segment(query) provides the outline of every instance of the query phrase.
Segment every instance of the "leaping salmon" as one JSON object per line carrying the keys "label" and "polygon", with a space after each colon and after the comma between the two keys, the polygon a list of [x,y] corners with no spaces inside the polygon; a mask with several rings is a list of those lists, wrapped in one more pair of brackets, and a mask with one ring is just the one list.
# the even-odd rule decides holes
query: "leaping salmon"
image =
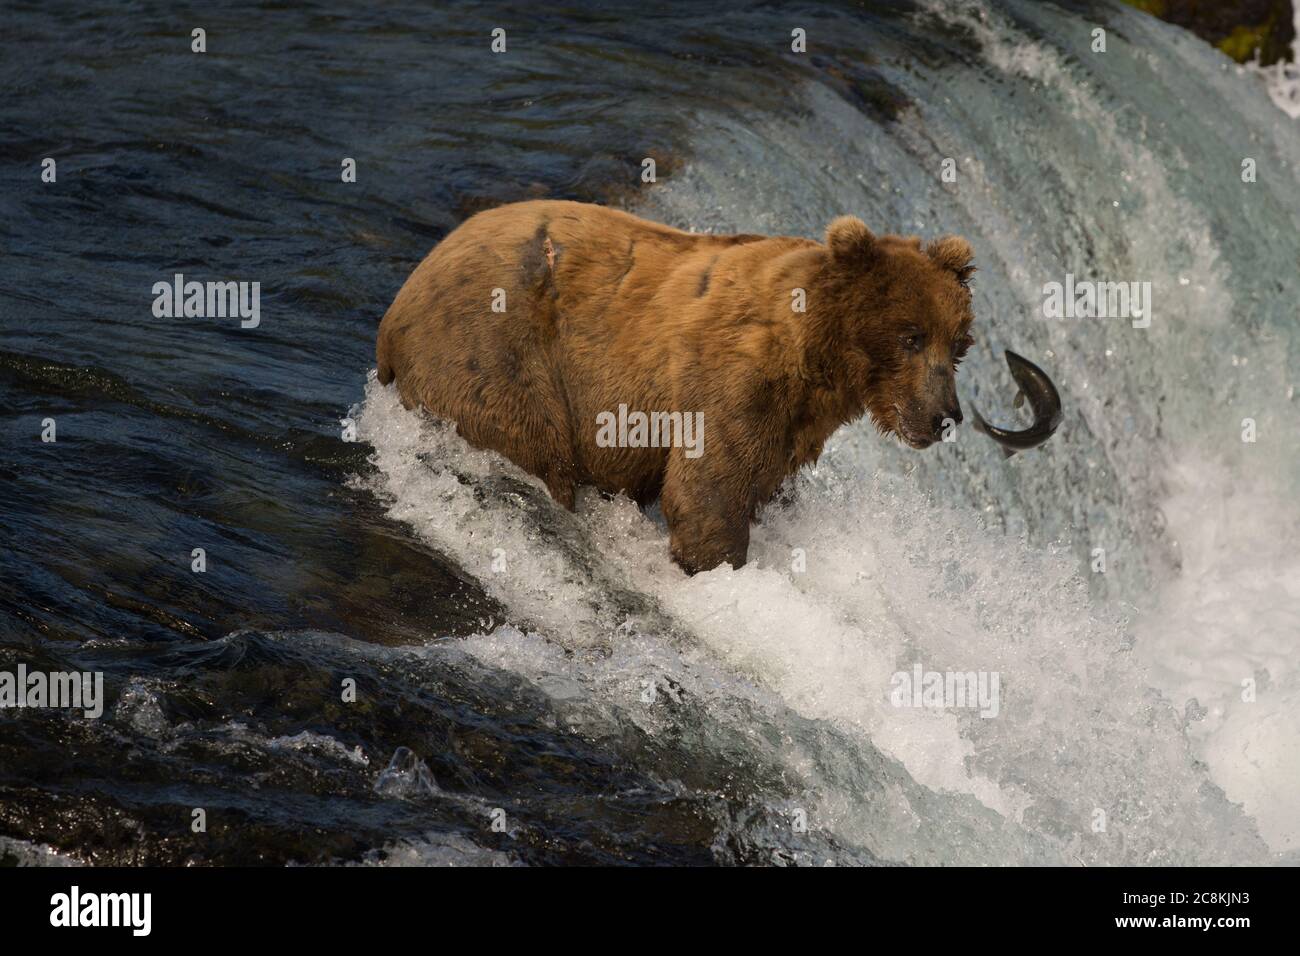
{"label": "leaping salmon", "polygon": [[973,426],[1001,446],[1005,457],[1036,447],[1049,439],[1060,425],[1063,417],[1060,396],[1053,382],[1041,368],[1014,352],[1005,350],[1005,358],[1013,378],[1020,387],[1016,400],[1017,408],[1026,397],[1034,414],[1034,422],[1028,429],[1011,431],[989,424],[972,402]]}

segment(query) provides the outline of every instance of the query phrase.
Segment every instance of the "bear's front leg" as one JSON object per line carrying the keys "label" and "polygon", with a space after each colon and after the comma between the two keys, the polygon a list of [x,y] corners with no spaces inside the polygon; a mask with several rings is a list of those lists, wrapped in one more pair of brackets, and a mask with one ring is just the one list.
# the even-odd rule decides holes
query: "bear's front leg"
{"label": "bear's front leg", "polygon": [[560,467],[551,467],[546,472],[544,481],[552,498],[565,509],[571,512],[576,511],[576,485],[568,471]]}
{"label": "bear's front leg", "polygon": [[675,450],[669,462],[660,499],[661,508],[669,526],[672,558],[689,574],[711,569],[725,562],[738,569],[746,563],[750,531],[751,504],[748,481],[735,474],[718,473],[713,469],[682,457],[679,451]]}

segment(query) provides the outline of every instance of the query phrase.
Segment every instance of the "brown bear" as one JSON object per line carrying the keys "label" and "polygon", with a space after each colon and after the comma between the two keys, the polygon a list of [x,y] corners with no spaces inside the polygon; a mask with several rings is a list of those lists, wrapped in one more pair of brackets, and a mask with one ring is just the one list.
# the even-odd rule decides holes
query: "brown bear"
{"label": "brown bear", "polygon": [[455,229],[415,268],[381,322],[377,344],[378,377],[383,385],[395,380],[402,402],[456,423],[459,434],[476,446],[495,450],[543,481],[556,501],[572,510],[578,484],[627,494],[644,506],[658,498],[669,528],[673,558],[689,573],[746,561],[750,522],[786,477],[818,457],[829,434],[868,411],[877,428],[922,449],[963,419],[955,388],[955,369],[970,344],[972,251],[965,239],[947,236],[925,246],[915,237],[875,236],[860,219],[844,215],[828,225],[824,244],[806,238],[692,234],[604,207],[567,201],[529,201],[480,212]]}

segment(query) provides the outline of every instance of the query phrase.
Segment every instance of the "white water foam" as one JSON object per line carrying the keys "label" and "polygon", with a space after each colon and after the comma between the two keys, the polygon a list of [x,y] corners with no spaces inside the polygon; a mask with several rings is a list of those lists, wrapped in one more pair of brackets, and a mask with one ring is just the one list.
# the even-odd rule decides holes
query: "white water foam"
{"label": "white water foam", "polygon": [[1149,668],[1153,682],[1192,717],[1188,728],[1215,781],[1253,817],[1271,850],[1294,856],[1300,848],[1300,694],[1300,663],[1295,646],[1300,635],[1300,558],[1293,545],[1300,540],[1300,523],[1294,495],[1281,495],[1263,476],[1244,477],[1203,455],[1175,466],[1171,494],[1165,506],[1169,531],[1178,541],[1182,558],[1181,572],[1162,588],[1155,603],[1136,624],[1137,650]]}
{"label": "white water foam", "polygon": [[77,859],[46,844],[11,838],[0,834],[0,865],[24,867],[78,867],[84,865]]}
{"label": "white water foam", "polygon": [[359,865],[382,867],[505,867],[519,865],[517,860],[510,854],[482,847],[459,835],[431,833],[422,839],[406,840],[389,844],[378,850],[369,851]]}
{"label": "white water foam", "polygon": [[1293,4],[1293,25],[1295,36],[1292,42],[1292,56],[1290,61],[1281,60],[1267,67],[1262,65],[1257,51],[1254,60],[1244,66],[1242,70],[1254,74],[1263,80],[1270,97],[1276,106],[1292,119],[1300,119],[1300,5]]}
{"label": "white water foam", "polygon": [[[831,447],[826,466],[800,479],[800,502],[788,510],[769,512],[754,532],[751,563],[737,572],[725,567],[689,578],[670,562],[664,529],[627,500],[581,495],[577,521],[589,534],[603,567],[653,600],[699,644],[683,652],[672,635],[600,628],[587,611],[606,597],[526,522],[510,500],[476,497],[474,488],[427,464],[431,458],[467,471],[521,474],[500,458],[469,448],[448,427],[402,408],[394,391],[371,381],[357,421],[360,438],[373,444],[378,472],[368,483],[419,535],[467,566],[482,569],[493,552],[524,570],[481,575],[485,588],[509,607],[530,607],[546,639],[561,648],[588,652],[599,645],[619,647],[627,679],[693,666],[724,677],[691,683],[717,695],[720,714],[730,694],[771,695],[801,717],[821,721],[898,759],[912,778],[933,792],[973,798],[997,816],[1019,853],[1064,862],[1238,861],[1261,858],[1263,847],[1227,804],[1208,790],[1190,755],[1179,715],[1149,690],[1142,667],[1130,651],[1125,622],[1089,608],[1086,588],[1072,559],[985,532],[973,517],[926,502],[904,479],[865,479]],[[957,820],[886,821],[849,780],[820,779],[818,821],[840,838],[884,858],[906,862],[995,862],[973,847],[909,844],[919,827],[938,833]],[[927,670],[998,671],[1003,684],[999,717],[986,720],[969,711],[896,708],[890,703],[891,676],[920,662]],[[594,685],[613,707],[626,707],[630,688],[579,680],[555,683],[556,668],[536,642],[500,635],[469,640],[467,647],[495,663],[585,694]],[[796,744],[785,752],[794,769],[809,769]],[[806,572],[793,571],[794,548],[805,550]],[[604,655],[576,658],[589,675]],[[981,815],[948,802],[943,813]],[[538,600],[546,593],[565,593],[566,601]]]}

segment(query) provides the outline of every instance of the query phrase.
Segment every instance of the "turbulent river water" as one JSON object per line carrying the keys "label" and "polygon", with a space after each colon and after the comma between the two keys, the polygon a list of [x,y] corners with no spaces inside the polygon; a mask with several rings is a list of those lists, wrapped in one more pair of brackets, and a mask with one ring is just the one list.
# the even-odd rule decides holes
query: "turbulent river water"
{"label": "turbulent river water", "polygon": [[[97,721],[59,711],[0,711],[0,859],[12,862],[1173,864],[1297,862],[1300,836],[1300,415],[1300,126],[1271,103],[1262,83],[1190,35],[1113,3],[968,2],[600,6],[321,4],[121,5],[96,15],[33,2],[9,5],[0,37],[0,237],[0,422],[0,669],[103,671],[108,702]],[[748,566],[686,577],[670,563],[662,517],[588,493],[574,515],[558,509],[532,479],[401,406],[370,374],[376,323],[408,273],[437,240],[476,209],[535,195],[602,201],[688,229],[819,235],[833,216],[853,212],[882,232],[967,235],[977,251],[976,345],[958,377],[964,401],[1013,424],[1007,347],[1045,366],[1065,397],[1065,424],[1044,449],[1007,460],[973,430],[920,454],[852,424],[755,528]],[[261,320],[154,317],[151,287],[173,276],[261,282]],[[1044,318],[1042,286],[1066,278],[1152,283],[1151,321]],[[997,673],[999,712],[892,706],[891,675],[914,669]],[[808,53],[789,52],[792,29],[807,30]],[[489,52],[492,28],[507,29],[507,52]],[[658,183],[641,183],[642,158],[656,159]],[[207,53],[190,52],[193,28],[206,29]],[[41,182],[42,158],[57,160],[57,182]],[[340,180],[342,158],[356,159],[356,183]]]}

